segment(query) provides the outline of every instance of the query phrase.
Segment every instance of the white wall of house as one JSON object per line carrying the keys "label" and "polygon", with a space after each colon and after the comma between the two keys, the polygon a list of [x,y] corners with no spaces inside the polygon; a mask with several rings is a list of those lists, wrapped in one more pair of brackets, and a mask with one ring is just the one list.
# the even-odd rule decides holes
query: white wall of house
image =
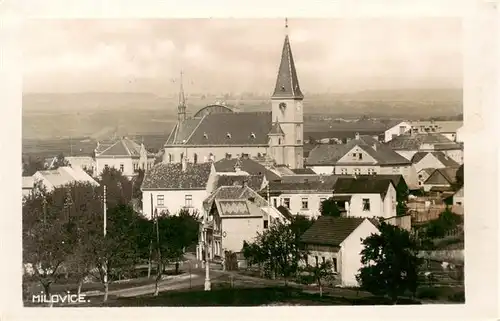
{"label": "white wall of house", "polygon": [[[364,217],[368,218],[381,217],[388,218],[396,215],[396,191],[393,185],[391,184],[388,189],[384,198],[379,193],[353,194],[333,194],[336,196],[351,196],[351,198],[346,215],[352,217]],[[369,204],[369,209],[365,209],[365,200],[367,200]]]}
{"label": "white wall of house", "polygon": [[[325,260],[325,262],[328,261],[332,262],[332,270],[337,273],[341,271],[341,267],[342,263],[340,257],[341,256],[339,251],[334,251],[332,246],[330,250],[312,250],[308,251],[307,265],[311,266],[315,266],[316,262],[316,257],[319,265],[323,262],[323,257]],[[300,262],[301,265],[304,266],[306,262]],[[328,248],[326,245],[324,248]]]}
{"label": "white wall of house", "polygon": [[[289,208],[290,212],[294,215],[301,215],[306,216],[310,218],[316,217],[320,215],[320,207],[322,200],[326,199],[332,196],[332,194],[324,193],[285,193],[278,196],[271,196],[271,205],[278,207],[281,205],[285,206],[287,198],[290,204]],[[307,200],[307,208],[303,208],[303,201]]]}
{"label": "white wall of house", "polygon": [[456,135],[457,137],[456,133],[451,133],[453,132],[448,133],[442,132],[441,134],[447,138],[451,141],[455,142],[456,140]]}
{"label": "white wall of house", "polygon": [[243,245],[243,241],[253,242],[258,233],[263,231],[263,216],[257,216],[255,217],[227,218],[223,216],[221,225],[222,227],[222,246],[223,250],[237,252],[241,252]]}
{"label": "white wall of house", "polygon": [[163,156],[163,162],[168,163],[181,163],[181,153],[183,157],[187,154],[190,162],[194,162],[196,153],[197,163],[201,163],[210,161],[211,156],[215,162],[225,158],[227,153],[231,154],[234,159],[243,154],[247,154],[252,157],[268,153],[268,146],[258,147],[250,147],[244,146],[238,147],[222,146],[220,147],[187,147],[189,148],[181,147],[165,147],[165,152]]}
{"label": "white wall of house", "polygon": [[463,164],[463,150],[458,149],[454,149],[452,150],[448,150],[442,151],[443,153],[454,160],[459,164]]}
{"label": "white wall of house", "polygon": [[456,142],[462,142],[464,141],[463,138],[464,127],[463,126],[459,128],[458,128],[456,132]]}
{"label": "white wall of house", "polygon": [[462,187],[454,194],[453,199],[453,205],[460,206],[464,206],[464,187]]}
{"label": "white wall of house", "polygon": [[443,168],[445,167],[435,156],[430,153],[426,155],[420,160],[420,161],[412,165],[417,173],[426,168],[432,168],[436,169],[439,168]]}
{"label": "white wall of house", "polygon": [[400,122],[400,123],[386,130],[384,134],[384,141],[387,142],[391,140],[395,137],[403,134],[407,132],[411,129],[411,125],[406,122]]}
{"label": "white wall of house", "polygon": [[342,242],[340,250],[341,262],[340,266],[341,276],[341,284],[344,286],[359,286],[359,285],[356,279],[356,275],[362,266],[361,259],[361,252],[363,249],[362,240],[373,234],[378,234],[379,232],[377,228],[369,221],[365,220]]}
{"label": "white wall of house", "polygon": [[[125,176],[130,177],[135,175],[135,170],[142,169],[142,166],[138,157],[133,158],[131,157],[118,157],[114,158],[108,157],[96,157],[96,172],[98,175],[102,173],[106,166],[106,165],[110,168],[114,168],[120,170],[123,164],[123,170],[122,174]],[[154,163],[154,158],[150,156],[147,160],[147,164],[144,166],[144,170],[148,170],[153,167]]]}
{"label": "white wall of house", "polygon": [[418,151],[419,150],[395,150],[395,152],[396,152],[400,155],[411,161],[411,160],[413,157]]}
{"label": "white wall of house", "polygon": [[[143,190],[142,193],[143,213],[147,218],[151,218],[152,213],[157,209],[159,214],[160,212],[168,210],[171,215],[175,214],[184,207],[188,208],[191,212],[196,210],[201,214],[203,214],[203,209],[202,204],[204,199],[208,196],[208,192],[204,189],[202,190]],[[151,197],[153,197],[153,207],[151,210]],[[191,196],[191,200],[189,203],[189,196]]]}
{"label": "white wall of house", "polygon": [[322,174],[327,175],[334,174],[334,169],[335,167],[331,165],[324,165],[326,166],[321,165],[319,166],[305,166],[312,169],[315,173],[320,175]]}

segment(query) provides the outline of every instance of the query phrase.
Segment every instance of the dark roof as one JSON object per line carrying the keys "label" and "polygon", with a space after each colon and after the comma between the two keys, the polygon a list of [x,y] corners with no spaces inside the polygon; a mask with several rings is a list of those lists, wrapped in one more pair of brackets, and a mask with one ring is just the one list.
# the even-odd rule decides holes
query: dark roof
{"label": "dark roof", "polygon": [[380,194],[384,197],[388,189],[390,184],[393,184],[391,179],[388,178],[384,179],[374,179],[371,177],[367,177],[359,176],[355,178],[353,177],[339,177],[333,187],[334,191],[334,194]]}
{"label": "dark roof", "polygon": [[141,189],[205,189],[209,177],[211,172],[211,163],[196,163],[198,164],[188,163],[187,166],[186,171],[182,171],[182,164],[178,163],[174,164],[166,163],[159,163],[146,173],[142,185]]}
{"label": "dark roof", "polygon": [[261,190],[264,180],[264,175],[221,175],[216,178],[215,188],[222,186],[236,186],[234,185],[242,186],[244,182],[253,190],[257,191]]}
{"label": "dark roof", "polygon": [[456,174],[458,170],[458,167],[452,167],[450,168],[443,168],[435,169],[426,180],[423,184],[441,184],[446,183],[451,184],[455,182],[456,180]]}
{"label": "dark roof", "polygon": [[144,151],[149,157],[153,154],[146,152],[144,145],[140,145],[132,140],[128,138],[124,137],[112,143],[107,143],[109,142],[103,144],[99,143],[98,147],[96,149],[96,157],[107,156],[140,156],[142,148]]}
{"label": "dark roof", "polygon": [[277,209],[287,220],[292,220],[294,216],[291,213],[285,206],[280,205]]}
{"label": "dark roof", "polygon": [[426,155],[431,154],[437,159],[446,167],[458,167],[459,165],[458,163],[448,156],[442,152],[418,152],[413,156],[412,161],[413,164],[417,163],[425,157]]}
{"label": "dark roof", "polygon": [[267,201],[254,190],[247,186],[220,186],[209,196],[203,201],[204,208],[209,208],[215,200],[247,200],[252,199],[252,202],[257,204],[259,206],[267,206]]}
{"label": "dark roof", "polygon": [[290,169],[296,174],[314,174],[312,175],[317,174],[310,168],[299,168],[297,169]]}
{"label": "dark roof", "polygon": [[304,234],[300,238],[301,242],[311,244],[329,245],[338,247],[366,218],[342,217],[320,216]]}
{"label": "dark roof", "polygon": [[214,165],[216,172],[236,172],[235,166],[238,161],[241,170],[250,174],[251,175],[264,175],[268,181],[280,179],[279,176],[268,169],[263,165],[256,161],[252,159],[246,158],[236,158],[226,159],[226,158],[215,162]]}
{"label": "dark roof", "polygon": [[295,66],[293,58],[289,38],[287,34],[284,41],[284,42],[279,69],[278,73],[274,92],[271,98],[289,98],[302,99],[303,95],[300,89],[299,83]]}
{"label": "dark roof", "polygon": [[387,146],[395,150],[419,150],[422,144],[442,145],[449,149],[460,148],[460,144],[455,143],[450,140],[445,136],[441,134],[437,133],[423,133],[421,134],[408,134],[400,135],[395,137],[390,141],[386,143]]}
{"label": "dark roof", "polygon": [[307,165],[336,165],[339,160],[355,147],[358,146],[376,160],[378,165],[405,164],[411,163],[405,158],[370,136],[363,135],[356,139],[351,140],[345,144],[318,144],[309,154],[307,160]]}
{"label": "dark roof", "polygon": [[235,113],[216,113],[206,115],[200,119],[189,119],[180,123],[174,128],[165,145],[174,145],[178,144],[189,145],[212,145],[243,146],[268,145],[268,134],[272,127],[271,116],[271,112],[239,112]]}
{"label": "dark roof", "polygon": [[317,180],[317,179],[305,181],[302,178],[302,181],[269,181],[269,188],[270,192],[298,191],[302,191],[323,192],[331,193],[336,182],[339,176],[337,175],[326,175]]}

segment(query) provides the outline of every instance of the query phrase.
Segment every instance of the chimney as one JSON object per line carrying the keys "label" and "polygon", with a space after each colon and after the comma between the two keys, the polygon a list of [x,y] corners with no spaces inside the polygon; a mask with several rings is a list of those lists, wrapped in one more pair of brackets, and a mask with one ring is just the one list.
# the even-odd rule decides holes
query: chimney
{"label": "chimney", "polygon": [[356,132],[355,135],[355,139],[358,140],[360,139],[360,135],[359,132]]}

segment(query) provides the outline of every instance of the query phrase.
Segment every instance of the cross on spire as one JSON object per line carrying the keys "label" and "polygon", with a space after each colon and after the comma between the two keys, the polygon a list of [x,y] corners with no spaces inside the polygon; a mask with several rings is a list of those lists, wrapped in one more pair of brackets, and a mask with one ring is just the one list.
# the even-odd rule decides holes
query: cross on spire
{"label": "cross on spire", "polygon": [[285,28],[288,29],[288,18],[285,18]]}

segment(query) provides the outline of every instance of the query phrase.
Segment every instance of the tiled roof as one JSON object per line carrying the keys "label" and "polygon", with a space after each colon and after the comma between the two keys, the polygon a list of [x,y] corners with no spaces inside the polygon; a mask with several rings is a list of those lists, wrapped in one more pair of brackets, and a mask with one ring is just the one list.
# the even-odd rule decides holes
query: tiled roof
{"label": "tiled roof", "polygon": [[447,147],[451,147],[459,149],[460,145],[451,141],[443,135],[438,133],[425,133],[421,134],[408,135],[410,134],[400,135],[395,137],[390,141],[384,144],[394,150],[419,150],[422,144],[443,145]]}
{"label": "tiled roof", "polygon": [[269,203],[254,190],[247,186],[220,186],[209,196],[203,201],[204,208],[209,208],[214,200],[247,200],[252,199],[252,203],[256,203],[258,207],[259,206],[265,206]]}
{"label": "tiled roof", "polygon": [[273,181],[269,182],[269,190],[272,192],[297,191],[306,191],[317,192],[332,193],[335,184],[339,176],[335,175],[329,175],[327,176],[321,177],[321,180],[301,181],[289,182],[291,181]]}
{"label": "tiled roof", "polygon": [[392,181],[391,179],[375,179],[368,177],[359,176],[355,178],[353,177],[339,177],[333,187],[334,191],[334,194],[380,194],[384,197]]}
{"label": "tiled roof", "polygon": [[296,174],[317,174],[310,168],[299,168],[297,169],[290,169]]}
{"label": "tiled roof", "polygon": [[264,180],[264,175],[218,175],[216,179],[215,188],[222,186],[236,186],[234,185],[242,186],[244,182],[253,190],[260,191],[262,188]]}
{"label": "tiled roof", "polygon": [[415,127],[426,126],[424,127],[433,126],[437,126],[437,131],[443,133],[455,133],[459,128],[463,126],[463,121],[413,121],[408,123],[410,124],[410,125]]}
{"label": "tiled roof", "polygon": [[73,168],[69,167],[60,167],[56,169],[39,171],[34,175],[40,175],[45,179],[55,188],[59,187],[76,182],[89,183],[96,186],[99,185],[96,181],[80,168],[78,167]]}
{"label": "tiled roof", "polygon": [[178,163],[174,164],[170,163],[159,163],[146,173],[142,185],[141,189],[175,189],[179,190],[188,189],[205,189],[211,172],[211,163],[196,163],[198,164],[188,163],[185,171],[182,171],[182,164]]}
{"label": "tiled roof", "polygon": [[383,165],[400,164],[409,164],[410,162],[405,158],[370,136],[362,135],[358,139],[354,139],[344,144],[318,144],[309,154],[307,160],[307,165],[336,165],[338,161],[356,146],[360,147],[377,161],[377,164]]}
{"label": "tiled roof", "polygon": [[276,83],[274,92],[272,96],[274,98],[289,98],[302,99],[303,95],[300,89],[296,70],[293,58],[289,39],[288,35],[286,35],[283,47],[279,69]]}
{"label": "tiled roof", "polygon": [[268,145],[268,134],[272,128],[271,117],[271,112],[242,112],[240,113],[221,113],[209,114],[200,119],[189,119],[177,125],[172,132],[167,141],[166,145],[184,144],[187,145],[210,145],[243,146]]}
{"label": "tiled roof", "polygon": [[446,167],[448,168],[443,168],[435,169],[430,175],[427,179],[424,184],[432,184],[438,182],[443,182],[441,181],[443,180],[439,181],[439,177],[445,178],[443,179],[450,184],[454,183],[456,180],[456,174],[458,170],[458,167]]}
{"label": "tiled roof", "polygon": [[[103,144],[99,143],[96,149],[96,157],[121,156],[140,156],[141,152],[141,148],[143,148],[141,145],[126,137],[124,137],[111,144],[107,142]],[[150,156],[153,154],[146,152]]]}
{"label": "tiled roof", "polygon": [[446,167],[457,167],[460,165],[455,161],[449,157],[445,154],[441,152],[418,152],[413,156],[412,161],[413,164],[417,163],[424,158],[427,154],[431,154],[437,159]]}
{"label": "tiled roof", "polygon": [[260,208],[251,202],[244,200],[234,199],[236,200],[215,200],[216,205],[220,216],[253,216],[260,217],[264,215]]}
{"label": "tiled roof", "polygon": [[222,159],[218,161],[214,162],[215,171],[219,173],[228,172],[236,172],[235,166],[239,159],[241,167],[240,166],[241,171],[246,172],[251,175],[264,175],[268,181],[279,179],[279,176],[265,167],[265,166],[256,161],[252,159],[246,158],[240,159],[232,158],[230,159]]}
{"label": "tiled roof", "polygon": [[304,234],[300,238],[301,242],[308,244],[330,245],[332,246],[339,247],[345,239],[347,239],[366,218],[342,217],[320,216]]}

